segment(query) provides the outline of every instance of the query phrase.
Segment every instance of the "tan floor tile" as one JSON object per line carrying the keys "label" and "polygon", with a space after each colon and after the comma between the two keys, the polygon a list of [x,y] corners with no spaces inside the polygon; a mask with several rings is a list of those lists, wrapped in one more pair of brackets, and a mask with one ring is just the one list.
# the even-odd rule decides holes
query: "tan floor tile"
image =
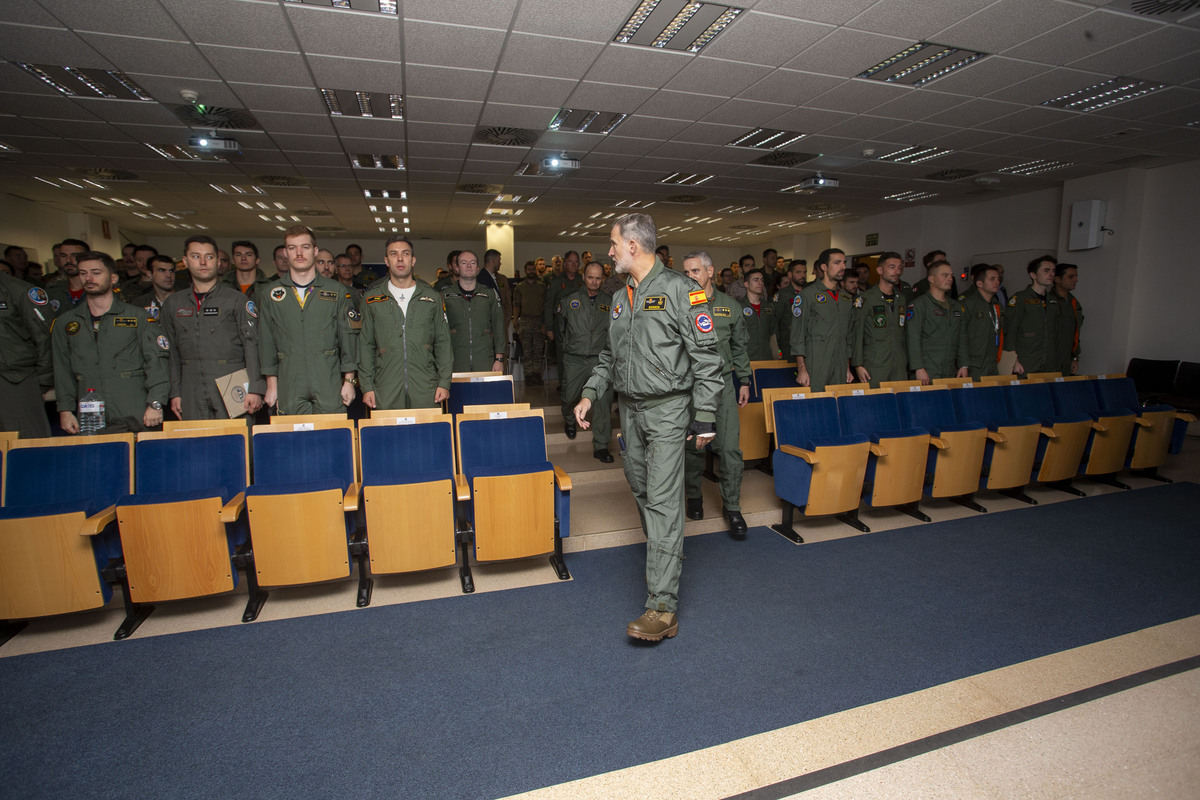
{"label": "tan floor tile", "polygon": [[816,788],[791,796],[803,800],[855,800],[859,798],[878,800],[993,800],[994,796],[978,785],[964,769],[940,752],[934,752],[922,756]]}

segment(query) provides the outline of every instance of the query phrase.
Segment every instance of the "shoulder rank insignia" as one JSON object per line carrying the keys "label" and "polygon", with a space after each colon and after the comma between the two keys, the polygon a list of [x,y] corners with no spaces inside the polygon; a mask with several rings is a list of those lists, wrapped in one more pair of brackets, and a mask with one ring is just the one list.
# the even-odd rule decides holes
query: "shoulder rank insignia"
{"label": "shoulder rank insignia", "polygon": [[728,307],[714,307],[713,312],[716,316],[727,317],[731,317],[731,309]]}

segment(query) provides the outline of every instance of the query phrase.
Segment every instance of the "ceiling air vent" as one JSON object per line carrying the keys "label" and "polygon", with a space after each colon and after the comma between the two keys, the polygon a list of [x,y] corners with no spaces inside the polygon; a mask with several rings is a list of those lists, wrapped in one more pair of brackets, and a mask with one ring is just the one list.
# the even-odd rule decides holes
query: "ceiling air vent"
{"label": "ceiling air vent", "polygon": [[677,194],[665,198],[662,202],[678,204],[695,204],[707,200],[708,196],[685,194]]}
{"label": "ceiling air vent", "polygon": [[1200,0],[1112,0],[1106,7],[1115,10],[1122,10],[1165,21],[1175,21],[1191,12],[1200,8]]}
{"label": "ceiling air vent", "polygon": [[223,108],[200,104],[192,105],[175,105],[172,110],[176,117],[189,126],[208,129],[253,130],[261,130],[261,126],[250,112],[244,109]]}
{"label": "ceiling air vent", "polygon": [[816,155],[812,154],[783,151],[774,151],[747,163],[756,165],[785,168],[791,168],[796,167],[816,157]]}
{"label": "ceiling air vent", "polygon": [[459,193],[485,195],[495,195],[500,193],[504,189],[503,185],[497,184],[469,183],[457,185],[456,192]]}
{"label": "ceiling air vent", "polygon": [[252,178],[257,185],[280,188],[295,188],[308,186],[307,181],[303,178],[295,176],[273,175],[259,175]]}
{"label": "ceiling air vent", "polygon": [[111,181],[141,181],[142,179],[136,174],[127,170],[92,167],[76,167],[71,170],[90,179],[96,180]]}
{"label": "ceiling air vent", "polygon": [[512,127],[481,127],[474,133],[473,142],[481,144],[520,147],[530,147],[537,142],[540,132],[532,130]]}
{"label": "ceiling air vent", "polygon": [[978,170],[962,169],[947,169],[928,174],[923,178],[926,180],[945,182],[951,182],[974,176],[978,174]]}

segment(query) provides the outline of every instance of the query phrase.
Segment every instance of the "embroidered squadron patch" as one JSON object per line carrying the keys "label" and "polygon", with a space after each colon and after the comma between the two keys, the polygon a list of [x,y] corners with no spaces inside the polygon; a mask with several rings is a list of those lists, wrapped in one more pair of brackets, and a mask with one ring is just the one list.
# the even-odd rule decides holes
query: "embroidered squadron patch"
{"label": "embroidered squadron patch", "polygon": [[903,314],[898,317],[898,326],[902,328],[904,327],[906,322],[907,314]]}
{"label": "embroidered squadron patch", "polygon": [[256,304],[252,301],[248,301],[246,305],[246,310],[247,314],[256,319],[258,316]]}
{"label": "embroidered squadron patch", "polygon": [[160,334],[156,339],[157,344],[163,351],[169,350],[169,342],[166,336]]}
{"label": "embroidered squadron patch", "polygon": [[77,321],[70,321],[66,326],[65,330],[68,335],[74,335],[78,333],[81,328],[81,324]]}
{"label": "embroidered squadron patch", "polygon": [[617,319],[620,315],[623,307],[619,304],[614,304],[612,307],[611,316],[613,320]]}
{"label": "embroidered squadron patch", "polygon": [[701,312],[696,316],[695,325],[698,331],[705,334],[713,332],[713,320],[707,313]]}
{"label": "embroidered squadron patch", "polygon": [[707,301],[706,293],[702,290],[697,290],[689,292],[689,301],[690,305],[695,305],[703,303]]}
{"label": "embroidered squadron patch", "polygon": [[873,318],[873,322],[875,327],[880,328],[886,327],[886,316],[882,314],[876,314]]}
{"label": "embroidered squadron patch", "polygon": [[860,297],[855,298],[854,303],[855,308],[863,308],[863,299],[860,295]]}
{"label": "embroidered squadron patch", "polygon": [[42,288],[35,287],[28,290],[28,296],[31,302],[38,306],[45,305],[48,301],[48,295]]}
{"label": "embroidered squadron patch", "polygon": [[569,307],[574,310],[578,310],[580,307],[580,301],[577,299],[572,299],[569,304]]}
{"label": "embroidered squadron patch", "polygon": [[158,320],[159,315],[160,311],[158,306],[151,305],[145,308],[147,315],[150,320],[154,321]]}
{"label": "embroidered squadron patch", "polygon": [[52,310],[56,312],[59,310],[61,304],[58,299],[51,299],[49,304]]}
{"label": "embroidered squadron patch", "polygon": [[1011,306],[1015,307],[1017,304],[1017,300],[1015,296],[1014,296],[1009,299],[1008,304],[1010,306]]}
{"label": "embroidered squadron patch", "polygon": [[178,308],[176,314],[177,317],[190,317],[194,316],[194,310],[189,308]]}
{"label": "embroidered squadron patch", "polygon": [[818,292],[814,298],[817,303],[824,303],[828,301],[828,296],[823,292]]}
{"label": "embroidered squadron patch", "polygon": [[603,305],[602,303],[599,307],[600,312],[605,313],[609,312],[610,308],[608,305]]}
{"label": "embroidered squadron patch", "polygon": [[365,302],[369,304],[374,303],[380,302],[384,301],[388,299],[388,295],[378,295],[365,298]]}
{"label": "embroidered squadron patch", "polygon": [[282,301],[286,295],[286,289],[281,286],[271,289],[270,296],[273,301],[278,302]]}
{"label": "embroidered squadron patch", "polygon": [[753,316],[754,311],[752,307],[747,306],[743,310],[743,316],[749,317]]}
{"label": "embroidered squadron patch", "polygon": [[1041,305],[1042,301],[1038,299],[1030,298],[1025,298],[1025,304],[1030,305]]}
{"label": "embroidered squadron patch", "polygon": [[910,306],[907,310],[904,317],[908,320],[912,319],[914,315],[914,307]]}
{"label": "embroidered squadron patch", "polygon": [[645,299],[643,307],[643,310],[647,311],[656,310],[665,310],[666,304],[666,300],[665,296],[652,296]]}

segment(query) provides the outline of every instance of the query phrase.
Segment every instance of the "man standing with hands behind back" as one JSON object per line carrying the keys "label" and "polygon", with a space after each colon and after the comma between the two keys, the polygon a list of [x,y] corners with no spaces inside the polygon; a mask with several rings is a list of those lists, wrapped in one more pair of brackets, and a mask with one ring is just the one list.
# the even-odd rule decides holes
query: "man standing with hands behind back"
{"label": "man standing with hands behind back", "polygon": [[610,252],[617,272],[629,275],[629,285],[613,297],[608,343],[584,389],[583,398],[575,408],[576,422],[584,429],[591,425],[585,418],[595,400],[611,386],[621,394],[620,417],[627,450],[623,462],[626,476],[635,497],[647,540],[645,613],[626,627],[628,636],[653,642],[675,636],[678,631],[678,606],[684,523],[682,504],[685,442],[693,440],[696,447],[703,447],[713,440],[715,415],[724,383],[714,323],[705,295],[694,281],[669,269],[655,257],[656,229],[651,216],[633,212],[617,219],[610,233]]}

